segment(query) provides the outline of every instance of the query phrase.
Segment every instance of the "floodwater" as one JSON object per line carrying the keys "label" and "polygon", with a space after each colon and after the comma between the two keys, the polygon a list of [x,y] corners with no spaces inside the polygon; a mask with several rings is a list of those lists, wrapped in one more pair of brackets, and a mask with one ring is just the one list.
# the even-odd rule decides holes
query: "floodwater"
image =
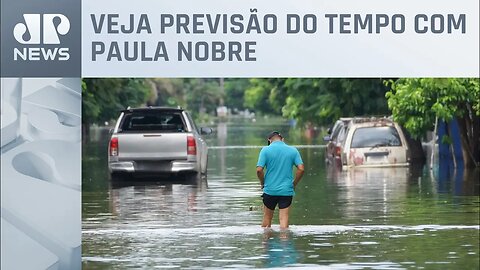
{"label": "floodwater", "polygon": [[[479,171],[454,171],[445,168],[430,170],[426,167],[340,170],[325,165],[321,136],[291,128],[286,124],[263,120],[253,123],[247,121],[213,125],[216,133],[206,137],[210,146],[208,172],[208,179],[189,181],[180,178],[136,179],[119,183],[110,183],[106,167],[106,132],[100,133],[83,147],[83,269],[150,269],[163,268],[186,269],[213,269],[278,268],[297,267],[303,269],[479,269]],[[285,135],[287,144],[298,145],[306,167],[305,176],[297,188],[290,215],[290,230],[283,232],[278,229],[278,214],[274,218],[272,230],[261,229],[262,210],[261,193],[255,171],[258,152],[265,143],[265,135],[272,130],[279,130]]]}

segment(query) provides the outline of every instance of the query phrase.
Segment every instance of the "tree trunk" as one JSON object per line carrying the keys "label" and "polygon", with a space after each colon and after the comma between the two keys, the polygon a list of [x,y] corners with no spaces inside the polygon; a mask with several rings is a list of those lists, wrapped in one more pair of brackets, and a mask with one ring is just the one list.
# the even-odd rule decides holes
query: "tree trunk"
{"label": "tree trunk", "polygon": [[406,129],[405,130],[402,126],[402,130],[407,140],[408,145],[410,152],[410,156],[411,162],[412,164],[416,164],[421,163],[421,164],[425,163],[426,158],[425,154],[423,150],[422,144],[420,139],[413,139]]}
{"label": "tree trunk", "polygon": [[433,135],[433,137],[431,141],[431,153],[430,166],[430,170],[433,170],[434,161],[435,156],[436,146],[438,134],[438,116],[436,116],[435,121]]}
{"label": "tree trunk", "polygon": [[90,124],[86,123],[82,123],[82,142],[84,142],[85,143],[90,141]]}
{"label": "tree trunk", "polygon": [[471,147],[474,159],[476,162],[476,166],[480,168],[480,116],[476,115],[474,110],[469,105],[469,109],[471,113],[472,117],[470,124],[471,124],[470,131],[471,129],[471,134],[470,139],[469,139],[471,143],[470,147]]}
{"label": "tree trunk", "polygon": [[224,106],[224,98],[225,94],[224,85],[224,78],[220,78],[219,81],[220,91],[220,95],[219,104],[220,106]]}
{"label": "tree trunk", "polygon": [[474,116],[471,120],[467,114],[463,117],[458,117],[457,119],[459,127],[460,135],[460,139],[462,147],[462,154],[465,168],[471,168],[479,165],[480,160],[479,159],[480,154],[478,144],[479,137],[478,136],[478,117]]}

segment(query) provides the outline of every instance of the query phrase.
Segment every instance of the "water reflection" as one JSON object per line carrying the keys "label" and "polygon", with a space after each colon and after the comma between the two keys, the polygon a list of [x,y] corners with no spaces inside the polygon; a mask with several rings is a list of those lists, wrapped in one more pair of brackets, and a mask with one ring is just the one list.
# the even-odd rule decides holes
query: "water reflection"
{"label": "water reflection", "polygon": [[430,268],[448,263],[451,269],[478,269],[479,247],[478,230],[479,218],[478,171],[432,170],[419,165],[408,168],[369,168],[342,170],[325,165],[323,147],[300,148],[307,169],[305,177],[297,188],[291,213],[291,229],[285,233],[278,231],[278,217],[274,217],[273,231],[264,231],[260,226],[262,216],[259,184],[255,174],[255,167],[260,147],[265,145],[265,134],[274,129],[288,135],[287,142],[292,145],[318,144],[316,136],[306,138],[302,131],[268,121],[261,123],[259,118],[258,123],[223,123],[216,127],[217,134],[206,138],[209,145],[218,147],[209,149],[208,181],[190,182],[183,178],[135,179],[131,181],[109,182],[106,167],[106,136],[98,136],[100,141],[84,145],[83,172],[83,252],[85,269],[152,269],[156,267],[169,267],[182,269],[229,268],[235,269],[276,267],[281,268],[296,266],[315,269],[326,267],[345,269],[374,268]]}
{"label": "water reflection", "polygon": [[[218,123],[216,130],[217,134],[218,145],[220,146],[224,146],[226,145],[227,131],[227,124],[223,122],[219,123]],[[225,154],[226,149],[220,149],[220,168],[220,174],[225,177],[226,171],[225,161],[226,157],[226,152]]]}
{"label": "water reflection", "polygon": [[294,264],[298,263],[300,256],[295,247],[293,233],[288,230],[282,230],[278,232],[268,228],[264,229],[263,238],[263,243],[264,252],[267,256],[265,267],[283,267]]}
{"label": "water reflection", "polygon": [[480,168],[466,170],[461,167],[455,168],[451,159],[440,158],[439,165],[432,173],[437,180],[437,190],[439,193],[443,193],[447,194],[453,191],[454,194],[458,196],[464,196],[479,195],[479,186],[478,179],[480,179]]}
{"label": "water reflection", "polygon": [[407,194],[408,168],[356,168],[348,171],[345,178],[339,180],[337,183],[345,188],[345,194],[339,198],[347,201],[345,211],[345,215],[349,217],[363,216],[388,218],[389,214],[389,208],[393,202],[403,201]]}
{"label": "water reflection", "polygon": [[138,226],[143,227],[166,225],[178,223],[185,225],[189,225],[189,219],[186,217],[195,212],[202,206],[198,202],[198,196],[204,194],[208,187],[206,179],[192,180],[188,181],[184,178],[174,178],[169,180],[164,179],[157,181],[150,179],[138,181],[117,181],[111,183],[111,189],[109,195],[109,201],[112,216],[121,222],[129,222]]}

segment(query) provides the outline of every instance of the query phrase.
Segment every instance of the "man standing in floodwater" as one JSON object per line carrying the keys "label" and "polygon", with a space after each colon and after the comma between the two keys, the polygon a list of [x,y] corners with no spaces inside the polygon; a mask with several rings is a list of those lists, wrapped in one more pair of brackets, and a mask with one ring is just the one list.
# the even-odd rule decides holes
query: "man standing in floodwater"
{"label": "man standing in floodwater", "polygon": [[[257,176],[260,181],[261,187],[263,191],[263,196],[264,211],[262,227],[271,227],[272,219],[277,203],[279,208],[280,229],[288,229],[289,210],[294,194],[294,189],[300,181],[304,173],[304,166],[299,151],[295,148],[284,143],[282,135],[278,131],[273,131],[267,136],[268,146],[263,148],[260,152],[257,164]],[[293,166],[297,167],[294,179],[293,177]],[[263,172],[266,167],[266,173]]]}

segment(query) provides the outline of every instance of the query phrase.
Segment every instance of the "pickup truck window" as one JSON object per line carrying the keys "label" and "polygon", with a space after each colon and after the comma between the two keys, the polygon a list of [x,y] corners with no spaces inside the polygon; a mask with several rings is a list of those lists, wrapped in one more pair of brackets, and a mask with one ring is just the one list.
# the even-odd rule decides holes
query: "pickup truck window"
{"label": "pickup truck window", "polygon": [[180,112],[170,111],[162,111],[139,111],[127,112],[124,116],[120,128],[121,128],[120,132],[128,132],[132,133],[141,132],[186,132],[186,126]]}
{"label": "pickup truck window", "polygon": [[384,126],[382,127],[371,127],[359,128],[355,130],[352,140],[351,144],[351,148],[381,147],[402,146],[401,142],[400,137],[395,127],[389,126]]}

